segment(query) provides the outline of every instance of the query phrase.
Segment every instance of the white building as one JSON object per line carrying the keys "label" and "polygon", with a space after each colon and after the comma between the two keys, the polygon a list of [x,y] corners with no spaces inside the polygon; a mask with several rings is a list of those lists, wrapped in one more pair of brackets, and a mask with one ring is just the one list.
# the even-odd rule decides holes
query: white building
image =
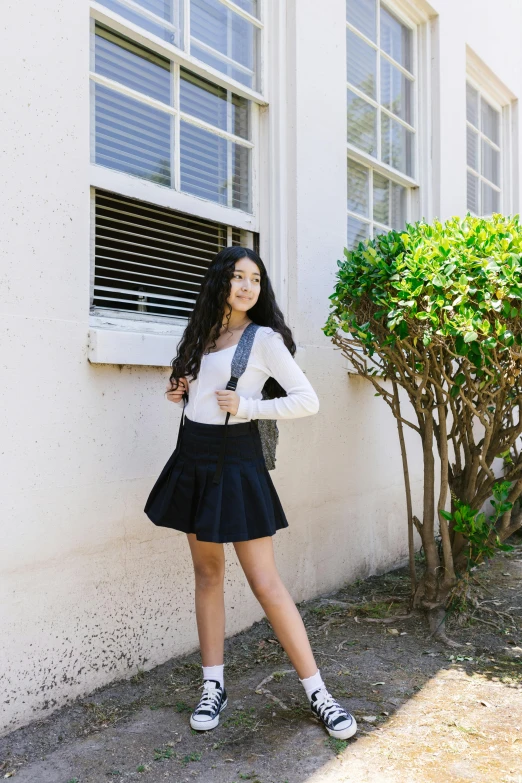
{"label": "white building", "polygon": [[[169,364],[206,265],[218,249],[233,242],[259,246],[299,348],[298,359],[321,399],[319,415],[284,423],[274,479],[291,524],[274,539],[281,571],[297,601],[332,589],[346,581],[404,562],[407,548],[402,478],[394,421],[368,384],[348,374],[340,355],[322,333],[338,260],[347,241],[422,217],[518,210],[520,184],[518,94],[522,84],[522,8],[518,0],[431,0],[205,0],[3,0],[0,54],[2,73],[1,305],[2,429],[2,661],[0,672],[5,731],[44,714],[71,698],[197,647],[192,568],[185,535],[154,527],[141,511],[153,481],[173,448],[180,410],[163,399]],[[228,634],[233,634],[262,616],[229,547],[226,590]]]}

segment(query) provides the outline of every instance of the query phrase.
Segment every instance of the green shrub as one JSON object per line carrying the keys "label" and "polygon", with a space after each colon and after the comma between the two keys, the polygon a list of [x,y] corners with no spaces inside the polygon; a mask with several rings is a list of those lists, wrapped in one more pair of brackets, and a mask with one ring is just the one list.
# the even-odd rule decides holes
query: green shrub
{"label": "green shrub", "polygon": [[[404,469],[410,527],[414,524],[422,538],[426,556],[426,572],[417,591],[417,600],[431,610],[446,603],[448,594],[469,559],[470,540],[451,517],[444,516],[448,493],[467,508],[480,510],[498,481],[493,464],[498,457],[503,458],[508,506],[483,541],[484,549],[503,541],[520,526],[520,516],[512,516],[512,506],[522,492],[522,460],[517,449],[522,431],[520,408],[522,400],[522,229],[518,219],[495,214],[490,219],[471,217],[408,225],[402,233],[393,231],[362,243],[338,262],[337,281],[330,299],[331,311],[323,329],[362,376],[369,380],[391,409],[397,421]],[[403,425],[412,428],[422,440],[424,466],[424,494],[422,522],[412,513]],[[436,443],[441,469],[436,472],[432,449]],[[438,554],[436,523],[440,528],[442,555]],[[438,471],[441,479],[435,501],[435,476]]]}

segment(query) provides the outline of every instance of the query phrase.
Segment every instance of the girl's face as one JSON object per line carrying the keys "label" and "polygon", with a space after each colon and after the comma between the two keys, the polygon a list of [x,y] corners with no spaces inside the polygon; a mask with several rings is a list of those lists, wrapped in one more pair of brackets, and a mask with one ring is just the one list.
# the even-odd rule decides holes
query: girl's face
{"label": "girl's face", "polygon": [[235,262],[235,269],[230,282],[231,286],[231,290],[227,302],[234,310],[245,313],[254,306],[258,299],[260,294],[261,284],[261,275],[258,267],[249,257],[245,257]]}

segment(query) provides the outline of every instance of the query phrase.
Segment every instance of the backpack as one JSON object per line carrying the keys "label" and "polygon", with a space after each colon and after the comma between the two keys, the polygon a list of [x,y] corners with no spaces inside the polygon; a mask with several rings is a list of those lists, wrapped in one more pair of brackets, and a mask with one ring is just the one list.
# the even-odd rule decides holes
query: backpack
{"label": "backpack", "polygon": [[[252,322],[244,330],[234,352],[231,364],[231,377],[225,389],[235,391],[239,379],[246,369],[255,335],[260,326]],[[268,470],[274,470],[276,457],[276,449],[278,442],[279,434],[277,420],[257,419],[257,427],[259,432],[265,464]],[[226,440],[227,430],[230,414],[228,411],[225,422],[225,428],[218,462],[213,480],[217,485],[220,480],[223,467],[226,448]],[[271,398],[266,389],[269,379],[268,379],[262,391],[263,400]]]}

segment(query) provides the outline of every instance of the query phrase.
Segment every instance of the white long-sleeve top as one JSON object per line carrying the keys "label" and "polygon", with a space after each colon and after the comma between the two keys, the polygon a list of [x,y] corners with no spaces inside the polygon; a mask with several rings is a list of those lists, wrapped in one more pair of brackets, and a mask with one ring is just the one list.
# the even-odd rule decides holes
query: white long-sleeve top
{"label": "white long-sleeve top", "polygon": [[[301,417],[318,413],[320,401],[310,383],[284,343],[282,336],[270,327],[260,327],[256,332],[246,370],[239,379],[236,391],[240,398],[240,404],[236,415],[230,415],[229,424],[236,424],[253,419],[280,419]],[[211,424],[225,424],[226,412],[219,407],[215,391],[225,389],[231,375],[231,363],[236,345],[203,355],[198,379],[189,379],[189,399],[185,409],[186,416],[192,421]],[[286,396],[263,401],[261,391],[268,377],[274,377],[288,394]]]}

